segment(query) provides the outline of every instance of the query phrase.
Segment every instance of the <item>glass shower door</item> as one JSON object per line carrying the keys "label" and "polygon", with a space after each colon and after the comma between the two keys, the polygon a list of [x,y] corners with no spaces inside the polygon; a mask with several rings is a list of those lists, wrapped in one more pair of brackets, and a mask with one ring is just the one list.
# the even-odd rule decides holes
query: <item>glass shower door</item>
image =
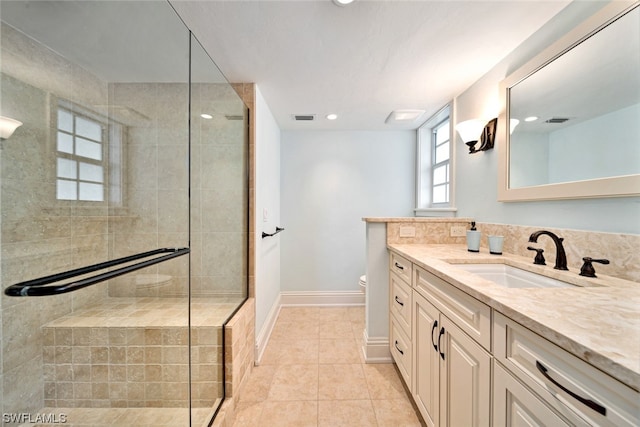
{"label": "glass shower door", "polygon": [[[0,315],[1,331],[0,411],[3,425],[64,421],[66,425],[189,425],[189,255],[189,184],[188,156],[189,86],[189,32],[165,1],[120,2],[50,1],[19,2],[3,1],[1,6],[2,54],[0,115],[23,122],[11,136],[1,141],[0,159],[1,263],[2,294]],[[63,274],[54,284],[32,281],[53,274]],[[154,264],[157,257],[178,254],[183,255]],[[105,279],[91,283],[98,274]],[[115,276],[121,267],[126,274]]]}

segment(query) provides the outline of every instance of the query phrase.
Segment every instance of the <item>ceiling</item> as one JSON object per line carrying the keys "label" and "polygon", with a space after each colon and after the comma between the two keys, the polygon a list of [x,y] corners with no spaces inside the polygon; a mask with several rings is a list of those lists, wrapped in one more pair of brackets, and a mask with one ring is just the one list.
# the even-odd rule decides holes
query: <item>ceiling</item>
{"label": "ceiling", "polygon": [[[539,1],[381,1],[358,0],[344,7],[336,6],[331,0],[281,1],[194,1],[172,0],[171,4],[200,41],[230,82],[256,82],[281,129],[389,130],[413,129],[470,86],[568,4],[567,0]],[[396,109],[417,109],[427,111],[419,122],[385,124],[385,118]],[[316,114],[316,121],[296,122],[290,116],[294,114]],[[338,120],[330,121],[324,117],[330,113],[338,114]]]}
{"label": "ceiling", "polygon": [[[171,4],[202,44],[229,82],[256,82],[281,129],[374,130],[413,129],[470,86],[568,4],[570,0],[532,1],[504,1],[358,0],[345,7],[336,6],[331,0],[299,0],[287,1],[253,0],[202,1],[170,0]],[[1,1],[0,13],[3,20],[109,82],[186,81],[188,45],[184,27],[170,9],[158,1]],[[388,124],[384,121],[394,109],[426,110],[421,120]],[[316,121],[296,122],[290,116],[295,114],[316,114]],[[220,81],[220,75],[210,67],[202,66],[213,71],[210,81]],[[330,113],[338,114],[338,120],[330,121],[324,117]]]}

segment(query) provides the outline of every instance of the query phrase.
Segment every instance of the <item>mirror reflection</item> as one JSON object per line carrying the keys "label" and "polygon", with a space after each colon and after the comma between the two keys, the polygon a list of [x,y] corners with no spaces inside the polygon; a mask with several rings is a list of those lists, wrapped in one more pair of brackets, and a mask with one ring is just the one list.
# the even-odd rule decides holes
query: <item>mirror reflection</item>
{"label": "mirror reflection", "polygon": [[638,174],[640,168],[640,8],[636,8],[516,84],[509,89],[509,118],[520,120],[510,137],[509,154],[509,189]]}

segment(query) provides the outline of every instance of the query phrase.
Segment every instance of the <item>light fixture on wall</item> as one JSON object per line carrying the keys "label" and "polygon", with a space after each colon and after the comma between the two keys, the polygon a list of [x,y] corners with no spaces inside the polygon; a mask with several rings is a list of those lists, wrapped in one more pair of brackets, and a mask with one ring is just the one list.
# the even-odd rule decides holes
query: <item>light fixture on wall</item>
{"label": "light fixture on wall", "polygon": [[[494,147],[495,138],[497,123],[497,118],[495,118],[486,123],[482,120],[478,119],[473,119],[458,123],[455,127],[463,141],[469,148],[469,154],[488,150]],[[478,142],[480,138],[480,144],[479,149],[475,147]]]}
{"label": "light fixture on wall", "polygon": [[11,137],[15,130],[23,124],[23,123],[17,120],[8,117],[0,116],[0,139],[5,140]]}
{"label": "light fixture on wall", "polygon": [[509,133],[512,134],[514,131],[516,127],[520,122],[518,119],[511,118],[510,121],[510,129]]}

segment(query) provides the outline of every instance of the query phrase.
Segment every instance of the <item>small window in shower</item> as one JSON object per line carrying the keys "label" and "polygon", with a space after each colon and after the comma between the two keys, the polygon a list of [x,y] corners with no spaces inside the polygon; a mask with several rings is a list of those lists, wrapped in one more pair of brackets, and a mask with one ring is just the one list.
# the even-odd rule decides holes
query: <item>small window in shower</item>
{"label": "small window in shower", "polygon": [[[56,156],[56,199],[93,202],[104,202],[106,198],[106,191],[109,180],[114,184],[120,181],[118,176],[109,176],[108,152],[112,151],[111,156],[118,161],[121,144],[122,134],[122,126],[80,107],[61,102],[57,109]],[[111,188],[113,202],[121,202],[120,185],[115,188]],[[114,150],[108,150],[108,142],[111,138],[114,143]],[[119,170],[119,165],[113,165],[111,174]]]}

